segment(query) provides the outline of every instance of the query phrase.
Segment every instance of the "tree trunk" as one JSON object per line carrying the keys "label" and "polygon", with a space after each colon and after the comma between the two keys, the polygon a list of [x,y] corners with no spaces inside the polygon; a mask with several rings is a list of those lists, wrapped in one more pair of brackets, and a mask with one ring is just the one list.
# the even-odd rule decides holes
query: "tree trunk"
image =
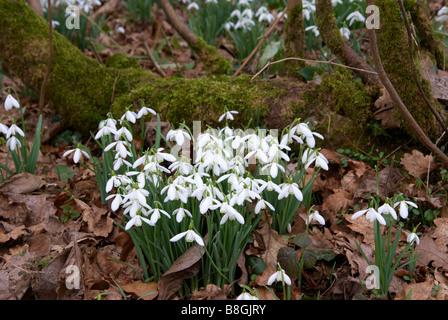
{"label": "tree trunk", "polygon": [[[288,8],[287,12],[288,18],[285,23],[285,57],[290,57],[305,58],[305,39],[303,15],[303,9],[302,0],[288,0],[287,3]],[[293,78],[300,78],[299,71],[306,66],[303,61],[285,61],[286,75]]]}
{"label": "tree trunk", "polygon": [[[378,0],[374,2],[378,7],[381,13],[381,23],[380,27],[377,31],[378,47],[383,64],[391,82],[397,91],[406,106],[417,122],[432,140],[436,140],[441,135],[441,127],[433,116],[424,99],[422,94],[417,85],[412,72],[413,68],[417,73],[417,77],[426,95],[432,104],[444,118],[444,110],[436,100],[432,98],[431,88],[428,80],[423,77],[420,64],[423,58],[430,54],[421,46],[418,55],[414,53],[414,68],[412,65],[412,61],[409,51],[408,37],[400,8],[395,1],[383,0]],[[410,135],[414,134],[405,123],[405,127]],[[400,117],[397,111],[397,117]]]}

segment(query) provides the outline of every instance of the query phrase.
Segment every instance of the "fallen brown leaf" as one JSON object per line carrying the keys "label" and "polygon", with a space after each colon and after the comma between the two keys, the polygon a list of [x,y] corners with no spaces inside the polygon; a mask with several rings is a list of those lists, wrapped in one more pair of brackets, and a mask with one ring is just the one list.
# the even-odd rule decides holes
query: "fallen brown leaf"
{"label": "fallen brown leaf", "polygon": [[424,156],[423,153],[417,150],[412,150],[412,153],[405,153],[402,158],[400,162],[404,167],[411,175],[415,175],[420,178],[424,178],[429,172],[437,167],[434,159],[432,155],[428,155]]}
{"label": "fallen brown leaf", "polygon": [[0,191],[5,193],[22,194],[26,194],[32,192],[41,188],[45,183],[41,177],[28,173],[24,172],[13,176],[2,184],[0,187]]}
{"label": "fallen brown leaf", "polygon": [[146,300],[152,300],[157,297],[158,291],[158,286],[156,282],[152,282],[146,283],[140,280],[138,280],[131,283],[125,285],[121,285],[121,287],[125,292],[133,294],[133,296],[137,299],[141,297],[141,299]]}

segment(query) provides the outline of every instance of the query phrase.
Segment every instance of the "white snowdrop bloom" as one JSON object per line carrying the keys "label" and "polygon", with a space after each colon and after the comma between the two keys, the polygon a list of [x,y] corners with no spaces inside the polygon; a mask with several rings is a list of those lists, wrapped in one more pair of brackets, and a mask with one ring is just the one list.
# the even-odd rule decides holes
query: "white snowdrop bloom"
{"label": "white snowdrop bloom", "polygon": [[204,243],[202,239],[197,233],[192,230],[189,230],[178,234],[170,239],[171,242],[175,242],[179,240],[184,237],[186,237],[185,238],[187,242],[191,242],[196,241],[199,245],[204,246]]}
{"label": "white snowdrop bloom", "polygon": [[402,200],[404,201],[400,201],[394,204],[394,208],[397,208],[395,207],[399,206],[399,210],[400,216],[404,219],[406,219],[408,216],[408,210],[409,206],[416,208],[418,208],[418,206],[414,203],[410,201]]}
{"label": "white snowdrop bloom", "polygon": [[266,189],[268,191],[277,191],[275,192],[279,193],[281,192],[281,188],[270,179],[262,185],[259,190],[260,193],[264,191]]}
{"label": "white snowdrop bloom", "polygon": [[7,112],[13,108],[15,108],[20,109],[20,105],[18,101],[10,94],[8,94],[6,100],[5,98],[4,107]]}
{"label": "white snowdrop bloom", "polygon": [[232,221],[236,219],[240,224],[244,224],[245,221],[243,216],[234,208],[229,204],[225,202],[224,201],[221,205],[220,210],[221,213],[225,213],[220,222],[220,225],[224,224],[227,220],[231,220]]}
{"label": "white snowdrop bloom", "polygon": [[172,163],[168,168],[172,172],[174,172],[174,170],[178,170],[182,175],[186,175],[186,176],[191,174],[194,168],[190,163],[186,162],[187,160],[182,157],[181,159]]}
{"label": "white snowdrop bloom", "polygon": [[221,205],[221,203],[213,196],[209,194],[201,201],[199,206],[200,212],[201,214],[205,214],[206,212],[210,210],[211,211],[216,209],[220,207]]}
{"label": "white snowdrop bloom", "polygon": [[365,17],[358,11],[356,11],[351,13],[347,16],[346,20],[349,21],[349,26],[352,26],[353,23],[358,21],[359,22],[363,22],[365,21]]}
{"label": "white snowdrop bloom", "polygon": [[271,177],[275,179],[278,175],[278,172],[279,170],[285,173],[285,168],[281,165],[276,162],[272,162],[262,167],[262,171],[269,169],[269,174]]}
{"label": "white snowdrop bloom", "polygon": [[316,37],[317,37],[321,34],[320,33],[317,26],[313,25],[308,27],[304,30],[306,31],[310,31],[313,32]]}
{"label": "white snowdrop bloom", "polygon": [[73,158],[73,162],[76,163],[78,163],[81,157],[81,155],[88,159],[90,159],[90,157],[86,151],[79,149],[81,148],[76,148],[66,151],[63,155],[63,157],[65,157],[74,152]]}
{"label": "white snowdrop bloom", "polygon": [[154,157],[155,161],[159,163],[164,162],[162,161],[175,162],[176,160],[176,158],[171,154],[165,153],[163,148],[159,148],[155,154]]}
{"label": "white snowdrop bloom", "polygon": [[350,40],[350,38],[351,32],[349,28],[345,27],[341,27],[340,30],[342,36],[348,40]]}
{"label": "white snowdrop bloom", "polygon": [[233,114],[237,114],[240,112],[236,111],[227,111],[219,117],[218,121],[220,122],[224,119],[229,120],[234,120]]}
{"label": "white snowdrop bloom", "polygon": [[308,225],[312,221],[316,221],[320,223],[321,225],[325,225],[325,220],[322,216],[318,211],[314,211],[310,214],[309,214],[306,220],[306,224]]}
{"label": "white snowdrop bloom", "polygon": [[[118,152],[115,156],[115,158],[113,164],[113,170],[116,171],[117,171],[124,165],[131,168],[132,164],[123,158],[121,156]],[[128,152],[128,155],[130,155],[130,152]]]}
{"label": "white snowdrop bloom", "polygon": [[0,121],[0,132],[1,132],[6,135],[8,131],[8,127],[2,123]]}
{"label": "white snowdrop bloom", "polygon": [[386,214],[391,214],[396,221],[398,218],[397,214],[393,207],[386,203],[383,204],[383,205],[378,208],[378,213],[383,215]]}
{"label": "white snowdrop bloom", "polygon": [[161,217],[161,214],[163,214],[169,218],[171,218],[170,216],[165,210],[157,208],[154,208],[149,210],[149,214],[151,214],[150,220],[152,225],[154,226]]}
{"label": "white snowdrop bloom", "polygon": [[188,132],[182,129],[179,129],[175,130],[170,130],[167,134],[166,136],[167,140],[171,141],[175,141],[177,145],[182,146],[186,140],[191,140],[191,138]]}
{"label": "white snowdrop bloom", "polygon": [[8,128],[6,135],[7,140],[9,137],[14,136],[17,134],[23,137],[25,136],[23,131],[14,123]]}
{"label": "white snowdrop bloom", "polygon": [[378,220],[380,224],[385,225],[386,225],[386,222],[382,215],[377,212],[374,208],[368,208],[370,209],[361,210],[352,215],[352,218],[350,218],[354,220],[356,219],[362,215],[366,214],[366,219],[369,221],[373,222],[376,220]]}
{"label": "white snowdrop bloom", "polygon": [[14,151],[16,148],[17,145],[20,148],[22,145],[20,141],[14,136],[12,136],[7,140],[6,145],[11,151]]}
{"label": "white snowdrop bloom", "polygon": [[128,110],[128,111],[125,112],[120,119],[120,123],[121,122],[124,120],[126,120],[132,123],[135,123],[137,118],[137,113],[136,113],[133,111]]}
{"label": "white snowdrop bloom", "polygon": [[113,211],[117,211],[122,203],[123,199],[122,195],[118,193],[117,194],[113,194],[106,197],[105,200],[107,201],[113,198],[113,200],[111,203],[111,208]]}
{"label": "white snowdrop bloom", "polygon": [[151,207],[146,203],[146,198],[150,193],[144,189],[132,188],[128,193],[123,196],[122,207],[125,209],[123,213],[125,214],[129,213],[132,217],[136,215],[142,208],[151,209]]}
{"label": "white snowdrop bloom", "polygon": [[304,19],[308,21],[310,20],[312,12],[311,10],[304,8],[303,7],[302,14]]}
{"label": "white snowdrop bloom", "polygon": [[447,21],[448,19],[448,7],[446,6],[444,6],[437,12],[436,21],[440,22]]}
{"label": "white snowdrop bloom", "polygon": [[171,214],[176,216],[176,220],[179,224],[181,222],[186,215],[190,217],[192,217],[192,216],[191,212],[186,209],[182,207],[181,208],[175,209]]}
{"label": "white snowdrop bloom", "polygon": [[273,284],[273,283],[277,281],[281,281],[284,284],[291,285],[291,280],[290,278],[281,267],[280,270],[276,272],[272,275],[269,278],[267,283],[269,286]]}
{"label": "white snowdrop bloom", "polygon": [[113,142],[107,146],[105,147],[104,151],[108,151],[115,147],[115,151],[120,154],[121,158],[126,158],[129,154],[130,156],[130,152],[127,150],[128,142],[120,140]]}
{"label": "white snowdrop bloom", "polygon": [[415,233],[410,233],[407,238],[407,242],[410,243],[414,242],[414,240],[416,244],[419,245],[420,241],[420,240],[417,234]]}
{"label": "white snowdrop bloom", "polygon": [[261,6],[258,10],[255,15],[255,17],[258,17],[258,22],[261,23],[264,21],[268,22],[266,23],[271,23],[275,18],[268,10],[265,6]]}
{"label": "white snowdrop bloom", "polygon": [[195,2],[190,3],[187,7],[187,10],[191,10],[193,9],[198,11],[199,9],[199,5]]}
{"label": "white snowdrop bloom", "polygon": [[112,125],[110,125],[111,123],[104,120],[102,121],[101,121],[99,126],[99,130],[95,136],[95,140],[97,140],[106,135],[111,135],[111,134],[115,135],[117,134],[117,130],[115,125],[112,122]]}
{"label": "white snowdrop bloom", "polygon": [[302,163],[306,163],[304,167],[306,170],[314,161],[316,167],[320,167],[323,169],[328,171],[329,167],[328,166],[329,161],[325,158],[325,156],[321,154],[318,150],[307,149],[303,154],[302,157]]}
{"label": "white snowdrop bloom", "polygon": [[229,21],[227,22],[226,22],[224,26],[227,31],[229,31],[234,28],[235,24],[233,22]]}
{"label": "white snowdrop bloom", "polygon": [[187,203],[188,201],[188,190],[184,187],[175,183],[171,183],[166,186],[161,190],[161,194],[167,193],[167,195],[165,199],[164,200],[165,202],[170,201],[178,200],[180,199],[183,203]]}
{"label": "white snowdrop bloom", "polygon": [[299,188],[297,183],[291,182],[287,183],[284,183],[279,186],[281,188],[281,192],[279,194],[278,198],[279,200],[287,197],[290,195],[294,195],[298,201],[303,201],[303,195]]}
{"label": "white snowdrop bloom", "polygon": [[236,299],[237,300],[259,300],[259,298],[247,292],[244,292],[240,294]]}
{"label": "white snowdrop bloom", "polygon": [[128,230],[134,226],[141,227],[143,222],[144,222],[150,225],[151,225],[151,221],[149,219],[139,216],[141,215],[136,214],[128,221],[125,227],[125,230]]}
{"label": "white snowdrop bloom", "polygon": [[137,119],[143,118],[142,117],[147,115],[150,114],[156,115],[156,112],[152,109],[148,107],[143,107],[138,111],[137,115]]}
{"label": "white snowdrop bloom", "polygon": [[115,135],[114,133],[114,138],[115,140],[119,140],[122,136],[124,138],[129,142],[131,142],[133,139],[132,133],[125,127],[121,127],[120,129],[116,130]]}
{"label": "white snowdrop bloom", "polygon": [[259,200],[255,207],[254,212],[257,214],[262,210],[268,207],[270,210],[275,211],[275,208],[268,202],[263,199]]}

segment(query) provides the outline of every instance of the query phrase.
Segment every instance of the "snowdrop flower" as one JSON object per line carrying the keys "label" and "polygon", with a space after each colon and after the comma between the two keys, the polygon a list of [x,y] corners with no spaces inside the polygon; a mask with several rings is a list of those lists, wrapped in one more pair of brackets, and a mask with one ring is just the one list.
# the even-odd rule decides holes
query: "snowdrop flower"
{"label": "snowdrop flower", "polygon": [[258,17],[258,20],[260,23],[264,21],[270,23],[274,20],[274,16],[270,13],[266,7],[262,6],[261,6],[258,10],[255,15],[255,17]]}
{"label": "snowdrop flower", "polygon": [[238,114],[238,111],[228,111],[226,112],[219,117],[218,121],[220,122],[224,119],[229,120],[234,120],[233,114]]}
{"label": "snowdrop flower", "polygon": [[258,297],[255,296],[247,292],[244,292],[240,294],[236,299],[237,300],[259,300]]}
{"label": "snowdrop flower", "polygon": [[11,137],[12,136],[16,136],[14,135],[18,134],[23,137],[24,137],[24,133],[17,125],[13,123],[9,128],[7,131],[6,136],[7,139]]}
{"label": "snowdrop flower", "polygon": [[258,201],[257,205],[256,205],[254,210],[255,214],[257,214],[262,210],[266,208],[266,206],[270,208],[273,211],[275,211],[275,208],[268,202],[262,199]]}
{"label": "snowdrop flower", "polygon": [[365,17],[358,11],[356,11],[351,13],[347,16],[346,20],[349,21],[349,26],[352,26],[353,23],[357,21],[359,22],[363,22],[365,21]]}
{"label": "snowdrop flower", "polygon": [[132,217],[136,215],[138,211],[142,209],[143,208],[149,209],[150,211],[151,207],[147,204],[146,200],[146,196],[147,198],[150,192],[145,189],[139,188],[132,188],[123,198],[123,208],[125,208],[124,213],[123,211],[124,214],[129,213]]}
{"label": "snowdrop flower", "polygon": [[310,26],[305,29],[305,31],[309,31],[313,32],[316,37],[317,37],[321,34],[320,33],[317,27],[318,26],[313,26],[315,25],[311,26]]}
{"label": "snowdrop flower", "polygon": [[250,1],[253,1],[251,0],[239,0],[238,2],[238,6],[250,6]]}
{"label": "snowdrop flower", "polygon": [[303,9],[302,13],[304,18],[304,19],[308,21],[309,19],[310,21],[312,11],[308,9],[304,8]]}
{"label": "snowdrop flower", "polygon": [[111,178],[107,181],[105,190],[107,191],[105,192],[110,192],[114,187],[117,188],[121,185],[122,185],[122,181],[119,176],[116,175],[112,173],[112,174]]}
{"label": "snowdrop flower", "polygon": [[304,138],[305,138],[307,144],[310,148],[314,148],[315,144],[315,141],[314,136],[315,136],[321,139],[324,139],[322,135],[316,132],[312,132],[309,128],[309,126],[305,123],[301,123],[297,125],[291,130],[293,130],[299,134]]}
{"label": "snowdrop flower", "polygon": [[167,134],[166,136],[167,140],[171,141],[175,141],[177,145],[181,146],[184,144],[185,140],[191,140],[190,136],[188,132],[182,129],[178,129],[176,130],[170,130]]}
{"label": "snowdrop flower", "polygon": [[184,157],[183,157],[179,160],[174,162],[168,167],[172,172],[177,169],[181,174],[186,176],[190,175],[193,170],[193,166],[184,159]]}
{"label": "snowdrop flower", "polygon": [[281,281],[283,284],[284,286],[285,282],[287,285],[291,285],[291,280],[290,278],[280,266],[279,265],[279,270],[269,277],[267,284],[270,285],[277,281]]}
{"label": "snowdrop flower", "polygon": [[278,174],[278,170],[279,170],[285,173],[285,168],[277,163],[278,162],[272,162],[262,167],[262,171],[263,171],[269,168],[269,173],[271,177],[275,179],[276,178]]}
{"label": "snowdrop flower", "polygon": [[308,215],[306,222],[307,226],[313,220],[318,222],[322,225],[325,225],[325,220],[322,216],[318,211],[314,211],[314,212]]}
{"label": "snowdrop flower", "polygon": [[120,129],[116,130],[114,137],[115,140],[117,140],[121,137],[125,138],[128,142],[132,141],[133,139],[132,133],[125,127],[121,127]]}
{"label": "snowdrop flower", "polygon": [[100,122],[99,128],[100,128],[98,132],[95,136],[95,140],[97,140],[101,138],[103,136],[111,134],[116,135],[117,135],[117,130],[114,122],[106,121],[108,120],[104,120]]}
{"label": "snowdrop flower", "polygon": [[[121,156],[118,152],[115,157],[115,159],[113,163],[113,169],[114,171],[118,171],[123,165],[127,165],[125,166],[130,167],[133,165],[127,161],[123,158]],[[130,153],[129,154],[130,156]]]}
{"label": "snowdrop flower", "polygon": [[13,151],[16,149],[16,145],[17,146],[21,147],[22,145],[20,141],[14,136],[13,136],[9,138],[6,143],[6,146],[9,147],[10,150]]}
{"label": "snowdrop flower", "polygon": [[204,246],[204,243],[202,239],[197,233],[190,229],[190,230],[180,233],[170,239],[171,242],[176,242],[182,238],[185,237],[185,238],[187,242],[191,242],[196,241],[199,245]]}
{"label": "snowdrop flower", "polygon": [[137,214],[131,218],[128,222],[125,227],[125,230],[129,230],[131,227],[135,226],[139,227],[143,224],[141,223],[144,222],[150,225],[151,225],[151,221],[146,218],[140,216],[140,215]]}
{"label": "snowdrop flower", "polygon": [[119,207],[122,203],[123,199],[122,195],[118,193],[114,194],[113,194],[106,197],[105,200],[109,200],[113,198],[113,200],[111,203],[111,208],[113,211],[117,211]]}
{"label": "snowdrop flower", "polygon": [[190,217],[192,217],[192,214],[186,209],[182,207],[180,208],[176,209],[171,213],[176,216],[176,220],[179,224],[183,219],[187,214]]}
{"label": "snowdrop flower", "polygon": [[170,200],[171,201],[177,200],[180,199],[183,203],[187,203],[188,201],[188,192],[186,188],[175,183],[171,183],[166,186],[161,190],[161,194],[163,194],[167,191],[167,197],[163,200],[166,202]]}
{"label": "snowdrop flower", "polygon": [[391,214],[394,219],[397,220],[398,218],[396,212],[393,207],[391,207],[388,203],[384,203],[383,205],[378,208],[378,213],[383,215],[386,214]]}
{"label": "snowdrop flower", "polygon": [[8,94],[6,99],[4,103],[4,107],[6,111],[8,111],[12,109],[13,107],[19,109],[20,109],[20,105],[18,101],[10,94]]}
{"label": "snowdrop flower", "polygon": [[163,148],[159,148],[155,154],[154,157],[155,161],[159,163],[164,162],[162,161],[175,162],[176,160],[176,158],[172,155],[161,151],[165,150]]}
{"label": "snowdrop flower", "polygon": [[350,29],[346,27],[341,27],[343,28],[340,28],[341,35],[348,40],[350,40],[350,37],[351,33]]}
{"label": "snowdrop flower", "polygon": [[205,214],[208,210],[214,210],[218,208],[221,204],[215,197],[209,194],[208,196],[203,199],[200,203],[199,207],[200,211],[201,214]]}
{"label": "snowdrop flower", "polygon": [[225,202],[224,201],[221,205],[220,211],[221,213],[225,213],[220,222],[220,225],[224,224],[229,218],[232,221],[236,219],[239,223],[244,224],[245,221],[243,216],[234,208],[232,206]]}
{"label": "snowdrop flower", "polygon": [[153,226],[154,226],[159,219],[161,218],[161,214],[163,214],[169,218],[171,218],[169,214],[164,210],[158,208],[154,208],[149,210],[149,213],[152,214],[150,219],[152,227]]}
{"label": "snowdrop flower", "polygon": [[342,4],[343,3],[342,0],[330,0],[332,1],[332,5],[335,6],[338,4]]}
{"label": "snowdrop flower", "polygon": [[150,114],[156,115],[156,112],[152,109],[147,107],[143,107],[138,111],[137,115],[137,119],[143,118],[142,117],[147,115]]}
{"label": "snowdrop flower", "polygon": [[418,246],[420,242],[420,240],[417,234],[415,233],[410,233],[407,238],[407,242],[410,243],[414,241],[415,241]]}
{"label": "snowdrop flower", "polygon": [[229,21],[230,22],[226,22],[224,26],[227,31],[229,31],[234,28],[235,24],[234,23]]}
{"label": "snowdrop flower", "polygon": [[268,191],[277,191],[275,192],[279,193],[281,192],[281,188],[270,179],[262,185],[259,190],[260,193],[264,191],[265,188]]}
{"label": "snowdrop flower", "polygon": [[287,197],[293,194],[299,202],[303,200],[303,195],[299,188],[297,183],[290,182],[288,183],[284,183],[280,185],[281,191],[279,194],[278,198],[279,200]]}
{"label": "snowdrop flower", "polygon": [[437,14],[436,21],[440,22],[447,21],[448,19],[448,8],[446,5],[439,10]]}
{"label": "snowdrop flower", "polygon": [[205,3],[213,3],[217,4],[219,2],[216,0],[205,0]]}
{"label": "snowdrop flower", "polygon": [[120,123],[121,122],[126,119],[128,121],[132,123],[135,123],[137,118],[137,113],[136,113],[133,111],[128,110],[128,111],[125,112],[120,119]]}
{"label": "snowdrop flower", "polygon": [[368,208],[370,209],[361,210],[357,212],[354,214],[353,215],[351,219],[355,220],[356,219],[360,217],[361,215],[366,214],[366,219],[369,221],[373,222],[376,220],[378,220],[380,224],[385,225],[386,225],[386,222],[384,218],[373,208]]}
{"label": "snowdrop flower", "polygon": [[63,155],[63,157],[65,157],[74,152],[73,159],[74,163],[78,163],[80,159],[81,155],[88,159],[90,159],[90,157],[87,152],[86,152],[78,147],[77,148],[66,151]]}
{"label": "snowdrop flower", "polygon": [[118,33],[125,34],[126,32],[124,27],[120,26],[119,25],[116,29],[116,30]]}
{"label": "snowdrop flower", "polygon": [[6,135],[8,131],[8,127],[2,123],[0,121],[0,132],[1,132]]}
{"label": "snowdrop flower", "polygon": [[193,10],[191,9],[198,10],[199,10],[199,5],[197,3],[193,2],[191,3],[187,6],[188,11],[189,10]]}
{"label": "snowdrop flower", "polygon": [[405,219],[408,217],[408,210],[409,206],[411,206],[415,208],[418,208],[418,206],[414,203],[410,201],[403,200],[396,203],[395,203],[394,207],[395,209],[398,205],[399,207],[399,213],[402,218]]}
{"label": "snowdrop flower", "polygon": [[131,155],[129,151],[127,150],[128,142],[120,140],[118,141],[112,142],[112,143],[105,147],[104,151],[108,151],[114,147],[115,147],[115,151],[122,157],[120,158],[125,158],[129,155]]}
{"label": "snowdrop flower", "polygon": [[302,163],[306,163],[304,168],[307,169],[314,161],[316,166],[316,167],[320,167],[325,170],[329,170],[328,163],[329,163],[327,159],[319,152],[317,150],[307,149],[304,153],[302,157]]}

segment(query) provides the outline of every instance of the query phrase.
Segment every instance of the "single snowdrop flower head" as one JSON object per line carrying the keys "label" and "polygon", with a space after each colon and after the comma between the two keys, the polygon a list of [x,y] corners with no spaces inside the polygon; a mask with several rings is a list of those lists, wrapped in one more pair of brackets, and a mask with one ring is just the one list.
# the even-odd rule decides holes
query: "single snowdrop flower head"
{"label": "single snowdrop flower head", "polygon": [[373,222],[377,219],[379,223],[383,225],[386,225],[386,221],[385,221],[384,217],[375,210],[375,209],[371,207],[367,208],[369,209],[361,210],[352,215],[352,219],[354,220],[365,214],[366,214],[366,219],[369,221]]}
{"label": "single snowdrop flower head", "polygon": [[11,151],[14,151],[16,148],[17,145],[20,148],[22,145],[19,139],[18,139],[14,136],[12,136],[7,140],[6,145]]}
{"label": "single snowdrop flower head", "polygon": [[322,225],[325,225],[325,220],[321,214],[318,211],[312,210],[312,213],[309,214],[306,221],[306,225],[309,225],[312,221],[316,221]]}
{"label": "single snowdrop flower head", "polygon": [[202,246],[204,246],[204,242],[202,238],[190,227],[190,228],[188,231],[182,232],[176,235],[169,240],[172,242],[176,242],[180,240],[181,238],[185,237],[185,239],[187,242],[191,242],[195,241],[197,243]]}
{"label": "single snowdrop flower head", "polygon": [[420,242],[420,240],[418,236],[415,232],[413,232],[409,234],[407,238],[407,242],[410,243],[415,242],[418,246]]}
{"label": "single snowdrop flower head", "polygon": [[134,226],[138,227],[142,226],[143,221],[144,222],[150,225],[152,225],[150,220],[137,214],[135,216],[130,219],[127,223],[125,227],[125,230],[128,230]]}
{"label": "single snowdrop flower head", "polygon": [[291,285],[291,280],[290,278],[281,267],[279,263],[278,266],[278,271],[271,275],[268,280],[267,284],[270,286],[271,285],[275,282],[281,281],[283,285]]}
{"label": "single snowdrop flower head", "polygon": [[152,109],[148,107],[143,107],[138,111],[137,115],[137,119],[139,119],[143,117],[144,116],[151,114],[156,115],[156,112]]}
{"label": "single snowdrop flower head", "polygon": [[8,111],[14,108],[20,109],[20,105],[18,101],[10,94],[8,94],[5,100],[4,105],[5,110]]}
{"label": "single snowdrop flower head", "polygon": [[251,294],[251,293],[245,291],[239,295],[236,299],[237,300],[258,300],[260,299],[256,296]]}
{"label": "single snowdrop flower head", "polygon": [[351,13],[347,16],[346,20],[349,21],[349,26],[353,26],[351,25],[355,22],[363,22],[365,21],[365,17],[358,11],[356,11]]}
{"label": "single snowdrop flower head", "polygon": [[7,139],[11,137],[12,136],[16,136],[16,134],[17,134],[23,137],[25,136],[23,131],[14,123],[9,127],[8,131],[7,129],[6,137]]}
{"label": "single snowdrop flower head", "polygon": [[191,10],[193,9],[198,11],[199,9],[199,5],[195,2],[190,3],[187,7],[187,10]]}
{"label": "single snowdrop flower head", "polygon": [[224,119],[229,120],[234,120],[233,114],[237,114],[240,112],[236,111],[227,111],[219,117],[218,121],[220,122]]}
{"label": "single snowdrop flower head", "polygon": [[79,143],[76,148],[66,151],[63,155],[64,158],[72,153],[74,153],[73,157],[73,161],[74,163],[78,163],[82,156],[87,159],[90,159],[90,157],[88,153],[80,148],[80,147]]}
{"label": "single snowdrop flower head", "polygon": [[398,218],[397,214],[394,208],[387,203],[385,203],[378,208],[378,213],[384,215],[384,214],[388,214],[392,215],[392,216],[396,221]]}
{"label": "single snowdrop flower head", "polygon": [[409,207],[419,208],[418,207],[415,203],[405,200],[401,200],[403,201],[396,202],[394,206],[394,208],[399,207],[399,213],[402,218],[405,219],[408,217],[409,211]]}
{"label": "single snowdrop flower head", "polygon": [[122,121],[126,120],[132,123],[135,123],[138,115],[134,111],[128,110],[122,115],[121,119],[120,117],[120,122],[124,122]]}

